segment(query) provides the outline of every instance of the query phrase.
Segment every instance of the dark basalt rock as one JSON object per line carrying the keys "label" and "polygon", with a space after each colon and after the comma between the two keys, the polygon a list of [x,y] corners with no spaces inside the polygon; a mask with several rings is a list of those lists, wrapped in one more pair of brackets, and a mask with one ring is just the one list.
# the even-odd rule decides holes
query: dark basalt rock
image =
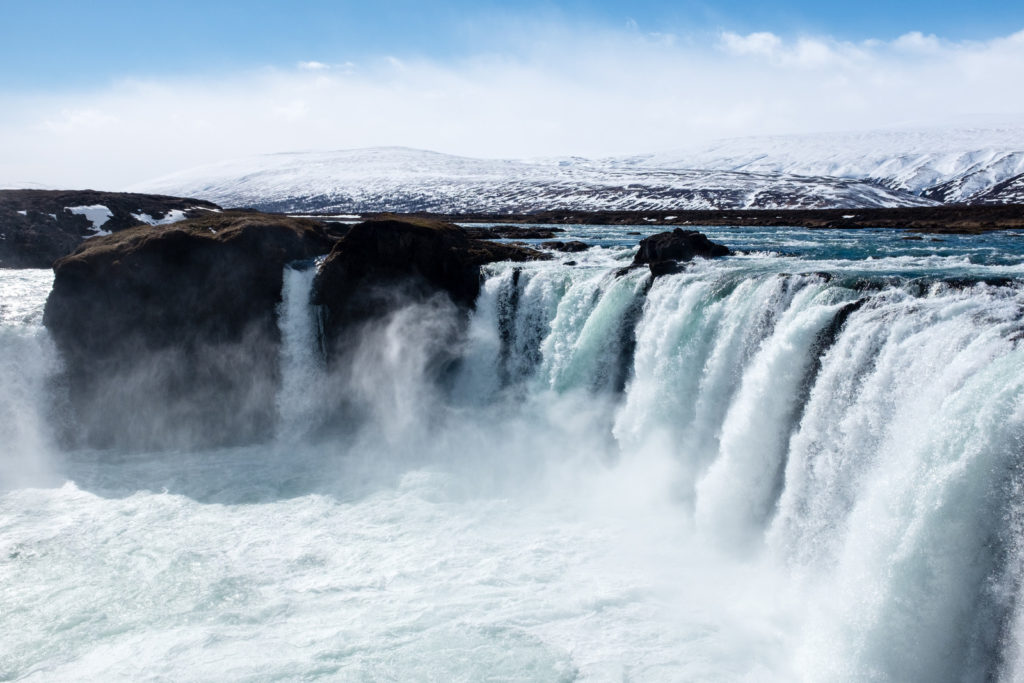
{"label": "dark basalt rock", "polygon": [[54,263],[55,280],[43,317],[64,359],[72,416],[68,437],[72,442],[97,447],[123,446],[149,448],[212,446],[249,442],[266,438],[274,427],[279,335],[275,312],[281,293],[283,269],[287,263],[328,253],[334,242],[327,226],[315,221],[241,212],[226,212],[165,226],[132,228],[86,241],[78,250]]}
{"label": "dark basalt rock", "polygon": [[[542,211],[518,214],[467,214],[449,215],[446,219],[459,221],[539,224],[620,225],[634,228],[639,225],[753,226],[804,227],[815,229],[866,229],[889,228],[925,233],[976,234],[993,230],[1018,229],[1024,227],[1024,204],[985,204],[982,198],[982,204],[969,205],[963,204],[891,208],[856,209],[853,217],[849,208],[827,209],[773,209],[755,208],[740,210],[721,209],[645,211]],[[761,199],[772,199],[772,192],[762,193]],[[786,198],[776,194],[775,198],[783,202]]]}
{"label": "dark basalt rock", "polygon": [[633,265],[648,264],[666,260],[685,261],[691,260],[695,257],[710,258],[729,255],[730,251],[726,246],[713,242],[705,235],[697,231],[677,228],[671,231],[659,233],[642,239],[639,244],[639,250],[634,258]]}
{"label": "dark basalt rock", "polygon": [[674,272],[678,272],[678,262],[686,262],[696,257],[711,258],[729,255],[731,251],[725,246],[711,241],[701,232],[677,228],[671,231],[659,233],[640,240],[638,251],[630,267],[648,265],[655,276]]}
{"label": "dark basalt rock", "polygon": [[469,237],[475,239],[553,239],[559,233],[565,232],[563,228],[543,227],[525,227],[505,225],[499,225],[490,227],[471,227],[463,228]]}
{"label": "dark basalt rock", "polygon": [[102,192],[90,190],[74,191],[28,190],[1,190],[0,195],[0,268],[49,268],[57,259],[70,253],[86,239],[95,236],[93,225],[85,216],[67,211],[69,207],[103,205],[111,212],[111,216],[101,228],[108,233],[146,224],[132,214],[145,214],[155,219],[162,219],[172,210],[184,211],[189,218],[219,208],[215,204],[199,200],[158,195]]}
{"label": "dark basalt rock", "polygon": [[652,275],[656,277],[663,275],[673,274],[681,272],[684,268],[684,265],[675,260],[665,260],[661,261],[657,261],[649,264],[649,268]]}
{"label": "dark basalt rock", "polygon": [[867,296],[854,301],[843,304],[836,312],[831,321],[817,333],[809,354],[811,361],[800,384],[799,397],[794,403],[798,408],[795,423],[799,424],[815,382],[820,372],[825,354],[834,345],[847,321],[852,314],[859,310],[870,300]]}
{"label": "dark basalt rock", "polygon": [[567,253],[575,253],[585,251],[590,247],[582,241],[574,240],[572,241],[551,241],[543,242],[539,245],[544,248]]}
{"label": "dark basalt rock", "polygon": [[991,276],[993,277],[962,277],[944,278],[938,281],[953,289],[961,290],[968,289],[977,285],[982,284],[993,287],[1008,287],[1016,285],[1016,280],[1009,277]]}
{"label": "dark basalt rock", "polygon": [[468,309],[474,304],[480,288],[480,266],[489,262],[543,260],[551,256],[525,247],[470,238],[464,229],[452,224],[424,219],[383,218],[354,225],[334,247],[318,273],[314,288],[314,302],[322,306],[326,347],[331,350],[349,327],[383,315],[405,303],[424,300],[442,291],[457,305]]}
{"label": "dark basalt rock", "polygon": [[[46,268],[59,258],[72,252],[84,239],[82,227],[70,219],[71,214],[54,214],[56,218],[47,213],[29,210],[23,216],[16,211],[6,212],[0,209],[0,268]],[[83,221],[85,217],[75,216]]]}
{"label": "dark basalt rock", "polygon": [[870,292],[881,291],[890,286],[898,286],[901,282],[900,278],[888,277],[869,278],[861,277],[844,280],[841,285],[858,292]]}

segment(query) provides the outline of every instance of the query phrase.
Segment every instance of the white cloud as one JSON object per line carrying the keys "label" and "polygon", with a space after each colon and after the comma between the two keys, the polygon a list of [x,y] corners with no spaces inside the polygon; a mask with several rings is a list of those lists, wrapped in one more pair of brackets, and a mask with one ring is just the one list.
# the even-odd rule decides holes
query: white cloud
{"label": "white cloud", "polygon": [[808,68],[817,68],[851,63],[868,58],[868,51],[886,45],[880,41],[866,41],[860,44],[836,41],[829,38],[802,36],[788,43],[774,33],[760,32],[743,35],[724,31],[719,38],[719,46],[724,52],[737,57],[746,57],[763,59],[777,66]]}
{"label": "white cloud", "polygon": [[726,51],[736,55],[757,55],[771,57],[779,51],[782,45],[782,40],[775,34],[768,32],[755,32],[745,36],[730,32],[724,32],[721,36],[721,44]]}
{"label": "white cloud", "polygon": [[317,61],[302,61],[297,64],[300,69],[314,71],[331,69],[330,65]]}
{"label": "white cloud", "polygon": [[895,48],[910,52],[927,53],[938,53],[942,47],[940,40],[934,35],[925,35],[918,31],[914,31],[905,34],[899,37],[892,43]]}
{"label": "white cloud", "polygon": [[55,134],[84,134],[90,131],[100,131],[111,128],[119,124],[119,118],[113,114],[94,107],[70,107],[61,109],[57,114],[41,119],[40,127]]}
{"label": "white cloud", "polygon": [[1024,91],[1011,86],[1024,81],[1024,31],[988,41],[958,42],[912,33],[892,41],[846,42],[812,35],[789,39],[770,33],[725,33],[701,44],[692,37],[674,42],[625,29],[619,32],[582,35],[567,33],[526,45],[518,55],[481,55],[455,62],[384,58],[325,69],[268,69],[226,76],[126,81],[90,92],[57,92],[45,96],[0,92],[0,180],[31,180],[55,186],[117,188],[187,167],[252,154],[297,150],[403,145],[468,155],[514,157],[573,154],[594,156],[655,151],[731,136],[872,128],[906,122],[935,123],[980,112],[1006,116],[1024,113]]}

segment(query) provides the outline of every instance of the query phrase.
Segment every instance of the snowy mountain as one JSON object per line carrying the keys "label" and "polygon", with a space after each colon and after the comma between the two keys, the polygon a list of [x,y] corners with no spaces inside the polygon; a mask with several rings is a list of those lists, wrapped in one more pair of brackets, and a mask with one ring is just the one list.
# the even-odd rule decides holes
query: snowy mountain
{"label": "snowy mountain", "polygon": [[696,168],[725,171],[831,177],[870,180],[889,188],[948,203],[1012,203],[1013,194],[1002,197],[998,186],[1024,174],[1024,126],[1003,126],[990,128],[942,128],[919,130],[893,130],[852,133],[740,138],[721,141],[704,148],[672,153],[635,157],[622,162],[638,168]]}
{"label": "snowy mountain", "polygon": [[945,202],[1006,203],[1021,201],[1024,190],[1024,128],[1010,128],[875,132],[855,134],[749,138],[723,141],[704,148],[678,152],[594,160],[577,157],[523,161],[468,158],[405,148],[385,148],[265,155],[188,170],[135,186],[131,190],[196,197],[227,206],[247,206],[271,211],[354,213],[384,211],[521,213],[544,210],[656,210],[777,208],[856,208],[931,205]]}
{"label": "snowy mountain", "polygon": [[403,211],[516,213],[548,209],[611,210],[862,207],[927,205],[934,202],[857,179],[799,177],[787,174],[641,167],[583,160],[534,162],[476,159],[403,148],[373,148],[335,152],[279,154],[225,163],[175,174],[136,187],[205,199],[227,206],[250,206],[266,210],[296,212],[318,211],[342,212]]}

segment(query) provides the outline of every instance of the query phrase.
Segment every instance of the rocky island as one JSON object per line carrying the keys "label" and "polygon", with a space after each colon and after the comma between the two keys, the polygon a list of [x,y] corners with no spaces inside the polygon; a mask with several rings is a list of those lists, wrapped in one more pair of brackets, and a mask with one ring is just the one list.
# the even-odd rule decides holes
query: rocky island
{"label": "rocky island", "polygon": [[224,211],[168,225],[134,227],[87,240],[72,253],[56,261],[54,285],[43,318],[63,356],[70,403],[69,441],[99,447],[122,445],[147,448],[223,445],[267,439],[273,429],[280,337],[275,311],[281,300],[283,269],[290,263],[324,256],[314,292],[324,314],[324,335],[328,350],[342,344],[345,329],[388,312],[388,307],[441,293],[459,307],[471,308],[479,288],[480,266],[489,262],[545,259],[550,257],[532,249],[471,238],[458,226],[436,221],[375,220],[348,227],[270,214]]}

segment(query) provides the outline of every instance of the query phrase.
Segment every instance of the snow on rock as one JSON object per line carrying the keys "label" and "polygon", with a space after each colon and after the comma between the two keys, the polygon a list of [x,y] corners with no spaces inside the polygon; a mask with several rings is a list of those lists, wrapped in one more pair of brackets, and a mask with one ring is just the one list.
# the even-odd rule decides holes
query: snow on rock
{"label": "snow on rock", "polygon": [[108,235],[112,232],[101,229],[114,214],[104,205],[91,205],[89,206],[65,207],[65,211],[75,214],[84,215],[92,224],[93,236]]}
{"label": "snow on rock", "polygon": [[17,211],[17,213],[23,216],[27,216],[27,210],[21,210]]}
{"label": "snow on rock", "polygon": [[186,213],[182,210],[169,210],[163,218],[156,218],[151,215],[141,212],[130,214],[138,221],[154,226],[165,225],[178,222],[186,219]]}

